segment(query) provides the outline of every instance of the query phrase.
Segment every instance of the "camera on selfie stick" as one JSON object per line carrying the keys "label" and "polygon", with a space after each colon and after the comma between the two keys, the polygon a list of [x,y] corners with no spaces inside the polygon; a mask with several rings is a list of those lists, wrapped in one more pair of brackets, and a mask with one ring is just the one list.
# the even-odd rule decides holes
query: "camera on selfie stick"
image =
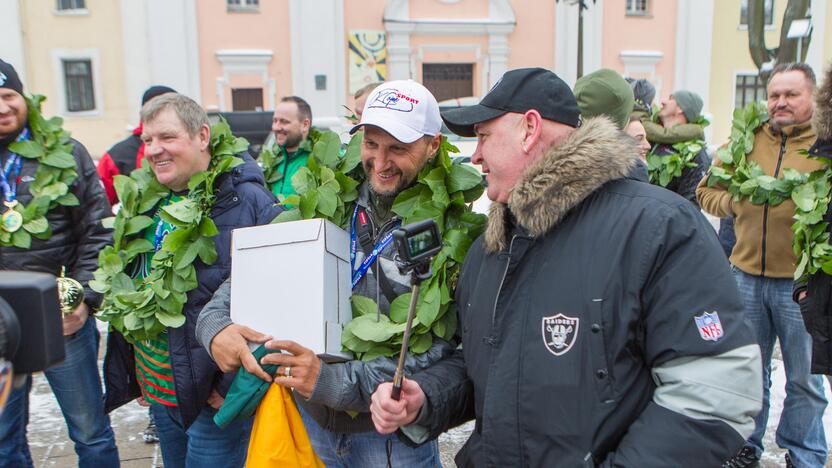
{"label": "camera on selfie stick", "polygon": [[402,275],[411,274],[411,296],[401,350],[393,383],[392,398],[396,400],[400,399],[404,365],[408,348],[413,319],[418,299],[421,282],[430,278],[432,273],[430,265],[433,258],[442,248],[442,239],[437,225],[432,219],[428,219],[401,227],[393,232],[393,238],[397,251],[397,265]]}

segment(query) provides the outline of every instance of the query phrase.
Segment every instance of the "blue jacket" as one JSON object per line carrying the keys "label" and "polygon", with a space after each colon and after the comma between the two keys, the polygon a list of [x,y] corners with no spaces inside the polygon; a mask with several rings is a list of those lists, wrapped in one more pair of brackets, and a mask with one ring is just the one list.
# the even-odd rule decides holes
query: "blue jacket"
{"label": "blue jacket", "polygon": [[[265,186],[261,169],[248,154],[243,154],[245,163],[218,178],[216,199],[210,215],[219,230],[219,235],[213,238],[218,257],[213,265],[206,265],[197,258],[195,265],[199,287],[188,293],[188,300],[183,309],[186,319],[185,326],[168,329],[169,347],[180,418],[185,428],[188,428],[205,406],[211,391],[216,389],[223,397],[235,374],[222,374],[205,349],[196,341],[195,328],[199,313],[218,287],[229,277],[231,268],[231,230],[238,228],[269,223],[283,209],[275,204],[274,196]],[[109,331],[107,343],[107,351],[104,364],[104,378],[106,391],[105,407],[108,412],[140,396],[141,392],[136,379],[133,349],[120,333]]]}

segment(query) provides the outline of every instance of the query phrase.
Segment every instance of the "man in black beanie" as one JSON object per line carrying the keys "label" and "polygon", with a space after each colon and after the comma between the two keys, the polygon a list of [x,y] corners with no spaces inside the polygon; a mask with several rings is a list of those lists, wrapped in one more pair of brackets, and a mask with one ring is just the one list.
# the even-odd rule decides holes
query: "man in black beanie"
{"label": "man in black beanie", "polygon": [[[119,202],[113,183],[115,175],[122,175],[129,176],[132,171],[141,165],[144,153],[144,146],[140,138],[143,128],[141,122],[127,138],[117,143],[104,154],[99,162],[97,169],[105,188],[109,202],[114,205]],[[142,106],[152,99],[163,94],[177,92],[168,86],[155,85],[147,89],[144,93],[141,102]]]}
{"label": "man in black beanie", "polygon": [[[63,317],[65,360],[43,372],[62,411],[80,466],[114,467],[119,465],[119,457],[109,419],[104,411],[101,380],[97,364],[99,333],[92,315],[103,299],[87,286],[98,264],[98,253],[112,242],[111,232],[103,227],[101,220],[111,214],[93,162],[84,146],[53,125],[46,125],[40,113],[38,99],[25,99],[21,82],[12,65],[0,60],[0,187],[3,199],[0,228],[0,269],[33,271],[58,275],[65,269],[66,276],[77,280],[84,288],[84,301]],[[32,467],[26,436],[29,408],[29,393],[32,383],[31,375],[24,375],[23,385],[11,391],[6,406],[0,414],[0,466]],[[50,193],[42,189],[57,170],[61,184]],[[33,208],[43,215],[32,214]]]}

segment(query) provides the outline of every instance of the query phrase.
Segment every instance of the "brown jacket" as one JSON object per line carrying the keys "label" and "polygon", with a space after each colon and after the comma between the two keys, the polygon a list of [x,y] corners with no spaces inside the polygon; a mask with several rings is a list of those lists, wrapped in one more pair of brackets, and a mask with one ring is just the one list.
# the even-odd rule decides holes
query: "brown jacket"
{"label": "brown jacket", "polygon": [[[707,187],[707,176],[700,183],[695,193],[703,210],[717,217],[734,216],[737,241],[730,258],[731,263],[748,274],[777,278],[793,278],[796,258],[793,249],[793,234],[791,230],[795,208],[794,204],[789,198],[778,206],[754,205],[746,199],[734,202],[731,195],[723,186]],[[781,133],[775,133],[767,122],[756,132],[753,149],[746,159],[758,163],[766,174],[781,178],[784,168],[792,168],[805,173],[820,169],[822,165],[799,154],[799,150],[806,150],[816,141],[816,135],[810,121],[802,124],[785,127]]]}

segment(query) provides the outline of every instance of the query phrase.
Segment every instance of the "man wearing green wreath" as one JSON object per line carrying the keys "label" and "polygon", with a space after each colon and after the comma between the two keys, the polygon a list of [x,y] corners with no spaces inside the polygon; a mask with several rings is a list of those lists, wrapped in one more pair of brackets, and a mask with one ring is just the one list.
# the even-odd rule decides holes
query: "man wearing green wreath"
{"label": "man wearing green wreath", "polygon": [[[740,452],[723,466],[730,468],[757,467],[762,454],[770,404],[771,364],[775,341],[779,341],[786,378],[786,395],[776,434],[776,443],[787,451],[785,464],[801,467],[821,467],[826,465],[828,450],[822,418],[827,404],[822,377],[811,374],[811,338],[805,326],[798,306],[792,299],[796,257],[793,247],[794,236],[791,227],[794,221],[796,206],[790,198],[775,206],[768,203],[756,204],[746,197],[737,199],[720,183],[710,187],[706,177],[697,188],[697,196],[704,211],[719,217],[734,216],[737,241],[730,256],[733,272],[748,318],[755,330],[762,353],[764,376],[763,407],[755,421],[755,429]],[[810,148],[817,137],[811,121],[814,109],[813,96],[817,83],[813,70],[805,63],[787,63],[776,66],[771,73],[767,86],[767,107],[768,119],[749,135],[754,143],[746,161],[756,163],[766,175],[781,179],[788,168],[807,174],[823,167],[823,163],[807,158],[804,152]],[[720,158],[715,158],[714,166],[722,165]]]}
{"label": "man wearing green wreath", "polygon": [[[100,221],[110,215],[110,207],[92,159],[82,144],[72,139],[60,126],[45,120],[40,113],[38,98],[24,98],[22,84],[15,69],[7,62],[0,60],[0,180],[3,224],[0,233],[0,269],[33,271],[59,275],[64,268],[67,276],[79,281],[84,288],[84,302],[63,318],[66,360],[43,372],[62,411],[80,466],[115,467],[119,465],[119,457],[109,419],[104,411],[100,376],[97,365],[99,334],[93,314],[101,302],[101,296],[87,286],[96,267],[98,252],[112,242],[112,233]],[[6,406],[0,414],[0,466],[33,467],[25,429],[29,418],[29,393],[32,383],[31,375],[25,375],[23,385],[12,390]],[[60,197],[54,198],[37,187],[55,175],[62,181]],[[38,205],[39,217],[30,217],[30,208]],[[62,156],[68,161],[59,168],[53,166]]]}
{"label": "man wearing green wreath", "polygon": [[[643,121],[648,141],[654,144],[653,149],[648,157],[648,165],[651,172],[651,182],[663,186],[687,199],[696,206],[699,207],[696,197],[696,187],[706,172],[709,165],[709,160],[704,140],[704,130],[700,123],[703,100],[697,94],[686,90],[677,90],[662,102],[658,116],[661,123],[661,129],[656,131],[657,124]],[[678,153],[681,160],[681,172],[670,175],[670,180],[663,179],[660,167],[664,158]],[[683,140],[672,139],[674,129],[691,127],[695,128],[695,136],[681,133]]]}
{"label": "man wearing green wreath", "polygon": [[[437,100],[424,86],[409,79],[383,83],[369,95],[360,121],[351,131],[365,130],[360,157],[367,180],[360,186],[357,204],[352,215],[351,232],[355,239],[353,270],[353,297],[362,296],[375,302],[382,314],[390,315],[391,304],[398,297],[410,291],[409,277],[401,275],[394,260],[395,248],[386,235],[398,227],[401,218],[392,210],[396,196],[415,184],[420,171],[436,157],[441,145],[441,120]],[[369,411],[369,398],[377,385],[392,378],[396,368],[394,357],[382,356],[367,362],[355,360],[343,363],[324,363],[310,350],[296,342],[272,340],[265,347],[289,352],[268,354],[260,362],[279,365],[273,382],[293,389],[307,431],[316,454],[329,467],[435,467],[441,465],[436,440],[413,449],[393,435],[380,435],[375,431]],[[197,327],[197,336],[222,369],[228,371],[242,367],[266,380],[272,379],[261,370],[249,350],[246,341],[264,343],[270,338],[248,328],[232,323],[229,316],[230,282],[225,282],[202,312]],[[434,335],[431,347],[425,353],[408,355],[405,367],[408,375],[450,355],[455,346]]]}
{"label": "man wearing green wreath", "polygon": [[[261,170],[247,153],[217,156],[219,148],[245,146],[228,134],[229,140],[216,141],[205,112],[192,98],[169,92],[150,101],[141,110],[142,139],[150,172],[134,171],[129,180],[139,180],[145,177],[153,181],[127,196],[119,195],[123,202],[120,218],[137,203],[142,206],[153,186],[164,194],[128,222],[128,226],[145,218],[145,228],[133,235],[129,243],[116,234],[115,245],[147,245],[146,249],[125,266],[123,273],[139,283],[136,293],[151,293],[150,315],[139,318],[139,325],[158,322],[159,309],[167,307],[166,299],[180,295],[185,299],[176,314],[165,319],[180,322],[178,326],[159,324],[157,333],[127,325],[136,321],[130,314],[148,304],[121,310],[116,307],[128,297],[112,290],[105,295],[102,317],[111,323],[105,360],[106,408],[110,411],[141,396],[149,403],[156,423],[164,466],[177,468],[188,466],[243,467],[252,420],[241,420],[221,430],[213,422],[213,416],[222,403],[234,375],[223,374],[196,340],[194,332],[198,313],[230,273],[230,242],[232,229],[269,223],[281,210],[264,184]],[[181,272],[193,268],[193,276],[175,277],[170,284],[165,275],[153,284],[140,283],[161,270],[174,268],[165,264],[162,258],[175,258],[196,244],[201,253],[175,268]],[[177,236],[183,220],[200,219],[198,227],[187,225],[191,235]],[[173,249],[171,239],[195,241],[190,247]],[[213,251],[205,254],[205,242]],[[114,254],[105,250],[101,257]]]}
{"label": "man wearing green wreath", "polygon": [[296,96],[286,96],[281,99],[275,109],[273,118],[272,131],[275,137],[275,144],[267,157],[260,157],[266,180],[275,196],[280,200],[295,193],[291,181],[292,177],[301,167],[305,167],[311,150],[311,144],[308,138],[312,121],[312,113],[311,108],[305,100]]}

